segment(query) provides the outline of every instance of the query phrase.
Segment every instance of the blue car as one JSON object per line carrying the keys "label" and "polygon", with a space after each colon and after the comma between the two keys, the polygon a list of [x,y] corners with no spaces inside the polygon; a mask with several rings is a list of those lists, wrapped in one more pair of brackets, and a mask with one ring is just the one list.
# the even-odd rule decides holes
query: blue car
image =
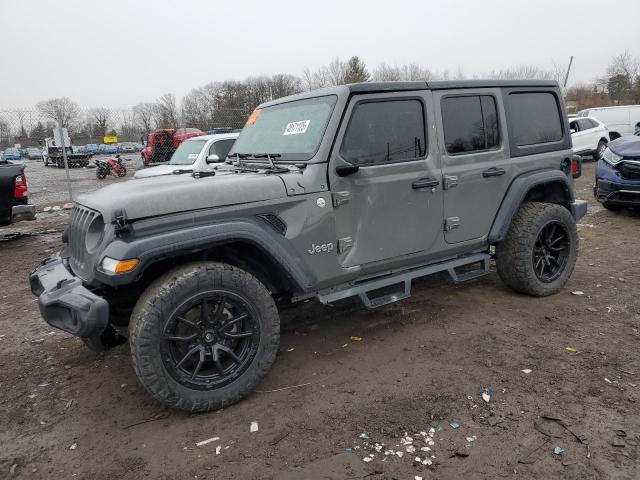
{"label": "blue car", "polygon": [[109,145],[105,145],[104,150],[103,148],[102,153],[109,154],[113,154],[118,153],[118,148],[116,144],[107,144]]}
{"label": "blue car", "polygon": [[3,160],[19,160],[21,159],[21,155],[20,151],[16,148],[7,148],[2,155]]}
{"label": "blue car", "polygon": [[602,157],[598,162],[596,168],[596,182],[594,188],[594,196],[606,208],[610,210],[618,210],[623,207],[640,207],[640,136],[624,136],[610,142]]}
{"label": "blue car", "polygon": [[86,145],[85,146],[85,152],[88,153],[92,154],[96,154],[100,152],[99,146],[96,144],[88,144]]}

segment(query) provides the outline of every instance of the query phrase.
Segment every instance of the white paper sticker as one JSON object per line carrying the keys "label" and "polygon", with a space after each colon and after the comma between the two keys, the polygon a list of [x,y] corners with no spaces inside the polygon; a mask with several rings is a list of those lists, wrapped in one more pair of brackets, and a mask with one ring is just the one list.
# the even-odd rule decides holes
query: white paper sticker
{"label": "white paper sticker", "polygon": [[188,155],[188,159],[196,159],[198,158],[198,154],[197,153],[193,153]]}
{"label": "white paper sticker", "polygon": [[303,120],[305,121],[300,121],[288,123],[283,134],[284,135],[289,135],[302,134],[306,132],[310,123],[310,120]]}

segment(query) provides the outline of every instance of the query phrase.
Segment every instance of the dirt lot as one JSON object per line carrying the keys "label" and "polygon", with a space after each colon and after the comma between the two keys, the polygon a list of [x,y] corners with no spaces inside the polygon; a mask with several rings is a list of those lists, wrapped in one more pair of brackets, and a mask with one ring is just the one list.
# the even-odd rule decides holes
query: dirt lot
{"label": "dirt lot", "polygon": [[[0,244],[2,279],[0,319],[0,478],[158,479],[351,478],[390,479],[526,478],[611,479],[640,479],[639,449],[640,435],[640,297],[639,217],[628,212],[616,214],[601,209],[589,195],[594,164],[587,164],[577,195],[590,200],[589,214],[580,222],[581,252],[574,275],[565,290],[550,298],[534,299],[508,291],[496,275],[453,287],[438,276],[416,284],[412,299],[370,312],[351,302],[329,307],[310,302],[284,310],[281,352],[272,371],[253,394],[240,403],[217,413],[192,415],[166,410],[149,398],[134,376],[126,344],[102,355],[93,354],[79,341],[44,324],[27,284],[27,274],[37,261],[58,249],[66,212],[41,215],[38,221],[0,232],[33,232]],[[33,186],[50,183],[27,172]],[[484,386],[494,393],[486,403],[479,393]],[[251,421],[258,421],[259,431],[250,434]],[[564,419],[566,427],[541,415]],[[220,439],[201,446],[196,443],[213,437]],[[361,460],[374,452],[371,462]],[[555,446],[565,451],[555,455]]]}

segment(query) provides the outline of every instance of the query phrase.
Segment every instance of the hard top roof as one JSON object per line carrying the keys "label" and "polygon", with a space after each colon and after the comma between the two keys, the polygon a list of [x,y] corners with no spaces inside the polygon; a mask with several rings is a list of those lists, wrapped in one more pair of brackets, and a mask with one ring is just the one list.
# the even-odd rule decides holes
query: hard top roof
{"label": "hard top roof", "polygon": [[261,104],[258,108],[262,108],[281,103],[326,95],[333,95],[347,91],[351,93],[376,93],[396,91],[442,90],[481,88],[501,88],[542,87],[553,88],[558,87],[558,82],[551,80],[445,80],[441,81],[399,81],[377,82],[367,82],[333,86],[289,96]]}

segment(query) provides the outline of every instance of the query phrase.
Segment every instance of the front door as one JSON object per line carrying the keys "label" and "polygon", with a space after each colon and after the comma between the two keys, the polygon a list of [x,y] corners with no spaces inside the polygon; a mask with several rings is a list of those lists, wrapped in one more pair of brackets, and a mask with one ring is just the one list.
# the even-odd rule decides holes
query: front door
{"label": "front door", "polygon": [[[431,103],[431,93],[427,91],[387,94],[356,95],[349,104],[332,153],[329,176],[334,203],[339,260],[344,268],[397,258],[409,254],[426,251],[442,236],[442,206],[441,175],[434,151],[430,151],[428,139],[435,131],[427,127],[428,107]],[[340,171],[340,167],[351,167],[350,171]]]}
{"label": "front door", "polygon": [[497,113],[503,111],[499,90],[484,89],[480,91],[434,92],[434,102],[440,111],[438,118],[438,136],[442,161],[444,200],[444,219],[445,239],[447,243],[457,243],[481,238],[487,235],[511,180],[512,170],[508,152],[508,144],[501,132],[505,130],[500,124],[505,120]]}

